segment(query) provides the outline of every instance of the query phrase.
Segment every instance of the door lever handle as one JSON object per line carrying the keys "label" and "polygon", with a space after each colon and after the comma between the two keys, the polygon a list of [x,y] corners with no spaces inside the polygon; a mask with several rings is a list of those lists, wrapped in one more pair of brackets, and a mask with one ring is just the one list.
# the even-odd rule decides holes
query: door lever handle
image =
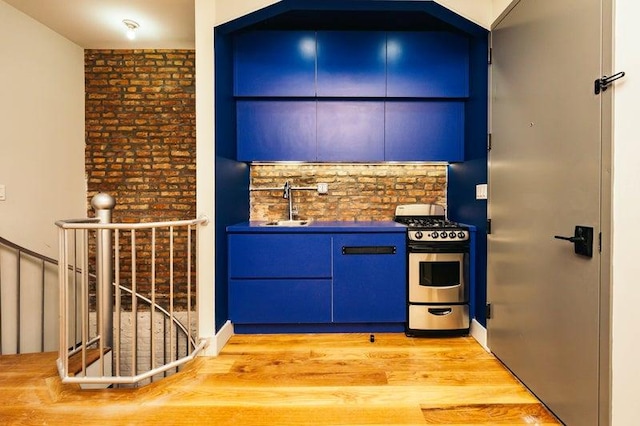
{"label": "door lever handle", "polygon": [[585,241],[585,240],[582,236],[578,236],[568,237],[555,235],[554,238],[556,239],[565,240],[573,243]]}
{"label": "door lever handle", "polygon": [[556,235],[553,237],[556,239],[568,241],[574,244],[574,252],[577,254],[588,257],[593,257],[593,228],[584,226],[575,226],[574,236],[569,237]]}

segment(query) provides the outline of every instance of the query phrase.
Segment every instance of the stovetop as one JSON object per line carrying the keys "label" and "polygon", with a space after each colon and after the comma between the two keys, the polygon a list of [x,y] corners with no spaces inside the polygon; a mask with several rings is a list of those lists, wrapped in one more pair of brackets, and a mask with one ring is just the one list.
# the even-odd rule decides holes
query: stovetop
{"label": "stovetop", "polygon": [[408,226],[408,236],[410,241],[415,242],[461,242],[469,240],[468,228],[455,222],[447,220],[442,206],[430,204],[416,204],[414,205],[403,205],[397,206],[396,211],[395,221]]}

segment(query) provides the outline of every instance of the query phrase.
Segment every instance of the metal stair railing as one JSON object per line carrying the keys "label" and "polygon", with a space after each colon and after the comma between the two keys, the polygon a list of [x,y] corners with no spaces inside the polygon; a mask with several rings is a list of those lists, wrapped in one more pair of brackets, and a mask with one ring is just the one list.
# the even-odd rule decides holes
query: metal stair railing
{"label": "metal stair railing", "polygon": [[[47,291],[47,284],[54,285],[58,281],[52,280],[58,264],[57,260],[30,250],[0,236],[0,355],[7,354],[19,354],[24,352],[26,347],[26,352],[44,352],[47,347],[53,345],[52,350],[57,348],[53,339],[46,339],[45,329],[47,320],[57,320],[57,313],[52,311],[46,316],[47,308],[53,301],[48,302],[47,294],[53,294],[58,292]],[[41,332],[35,334],[22,333],[23,323],[23,311],[22,306],[27,303],[27,295],[39,300],[36,306],[31,305],[28,313],[31,318],[37,317],[37,323]],[[33,273],[24,273],[25,269],[38,269]],[[8,308],[12,303],[16,312],[10,312]],[[30,329],[33,329],[33,322],[28,322]],[[33,288],[37,288],[38,294],[34,295]],[[8,297],[13,297],[15,301],[11,301]],[[3,334],[3,330],[10,331]],[[8,317],[13,313],[13,318]]]}
{"label": "metal stair railing", "polygon": [[[196,268],[193,260],[198,229],[208,223],[207,217],[190,220],[142,223],[110,223],[111,212],[116,202],[106,194],[99,194],[91,201],[96,213],[96,218],[58,221],[60,264],[69,267],[59,267],[60,323],[58,370],[63,383],[110,385],[136,385],[175,372],[183,364],[194,358],[207,345],[205,340],[199,341],[197,330],[197,308],[194,304]],[[157,251],[166,255],[158,260]],[[97,360],[89,357],[97,353]],[[75,366],[70,369],[70,360]]]}

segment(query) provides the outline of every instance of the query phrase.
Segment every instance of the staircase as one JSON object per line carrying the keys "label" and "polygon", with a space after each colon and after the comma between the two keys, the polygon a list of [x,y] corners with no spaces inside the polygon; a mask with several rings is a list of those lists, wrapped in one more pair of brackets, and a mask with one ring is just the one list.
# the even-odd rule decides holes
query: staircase
{"label": "staircase", "polygon": [[[10,286],[1,278],[8,275],[0,272],[1,296],[7,293],[6,288],[15,287],[18,313],[7,314],[0,309],[0,330],[9,329],[2,324],[15,318],[17,337],[0,335],[2,353],[23,353],[24,339],[19,336],[27,330],[42,330],[40,347],[30,351],[58,350],[58,370],[63,383],[77,383],[82,386],[127,387],[144,385],[177,372],[182,365],[196,356],[207,343],[199,340],[197,326],[195,245],[199,229],[209,221],[205,218],[179,221],[139,223],[111,223],[111,212],[116,202],[107,194],[98,194],[92,201],[96,217],[58,221],[59,239],[59,262],[33,252],[0,238],[0,257],[14,256],[16,285]],[[41,275],[39,309],[29,308],[41,312],[37,322],[21,323],[20,307],[25,305],[22,296],[25,286],[34,287],[33,283],[24,283],[22,277],[25,262],[40,264]],[[53,315],[59,322],[56,341],[45,331]],[[0,269],[12,263],[0,258]],[[50,278],[57,270],[57,282]],[[55,293],[57,301],[46,296]]]}

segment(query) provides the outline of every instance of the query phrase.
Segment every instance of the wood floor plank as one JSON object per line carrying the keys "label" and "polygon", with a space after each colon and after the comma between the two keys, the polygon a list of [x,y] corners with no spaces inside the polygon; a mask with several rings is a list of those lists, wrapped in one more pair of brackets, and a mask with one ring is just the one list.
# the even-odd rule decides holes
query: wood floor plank
{"label": "wood floor plank", "polygon": [[498,361],[471,338],[411,339],[398,332],[376,334],[375,342],[369,342],[369,334],[235,335],[217,358],[200,357],[187,364],[180,373],[141,388],[82,390],[76,385],[63,384],[58,376],[55,361],[57,353],[17,356],[0,356],[0,425],[58,424],[69,425],[154,425],[158,424],[187,425],[209,424],[222,425],[332,425],[523,424],[534,420],[540,424],[559,424],[522,385]]}

